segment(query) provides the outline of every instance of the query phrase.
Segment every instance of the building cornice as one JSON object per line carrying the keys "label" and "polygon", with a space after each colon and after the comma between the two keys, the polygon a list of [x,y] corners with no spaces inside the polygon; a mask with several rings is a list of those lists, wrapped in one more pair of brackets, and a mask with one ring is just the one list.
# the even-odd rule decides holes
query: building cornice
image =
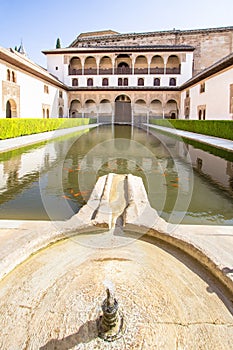
{"label": "building cornice", "polygon": [[218,61],[209,67],[203,70],[194,76],[186,82],[179,88],[182,90],[183,90],[195,84],[200,82],[205,79],[223,70],[229,68],[227,67],[233,66],[233,52],[222,59]]}
{"label": "building cornice", "polygon": [[127,33],[110,35],[106,35],[87,37],[79,37],[79,36],[71,43],[69,47],[73,47],[79,43],[83,42],[87,42],[93,40],[108,40],[123,39],[132,38],[149,37],[161,35],[180,35],[187,34],[185,35],[202,34],[206,34],[216,32],[224,32],[229,31],[233,32],[233,26],[228,26],[226,27],[213,28],[197,29],[193,29],[181,30],[177,29],[161,31],[146,32],[138,33]]}
{"label": "building cornice", "polygon": [[111,86],[105,86],[97,87],[92,86],[90,87],[69,87],[68,90],[73,92],[90,91],[88,92],[97,91],[143,91],[180,91],[180,88],[176,86],[177,87],[169,87],[171,86],[166,87],[162,86],[158,87],[135,86],[115,86],[117,87]]}
{"label": "building cornice", "polygon": [[136,46],[124,45],[126,46],[120,45],[122,46],[97,46],[81,47],[57,49],[47,50],[41,52],[46,55],[49,54],[73,54],[78,53],[76,54],[84,53],[88,54],[92,53],[96,54],[97,53],[113,52],[117,54],[123,52],[125,53],[138,52],[187,52],[193,51],[196,49],[192,46],[186,45],[140,45]]}

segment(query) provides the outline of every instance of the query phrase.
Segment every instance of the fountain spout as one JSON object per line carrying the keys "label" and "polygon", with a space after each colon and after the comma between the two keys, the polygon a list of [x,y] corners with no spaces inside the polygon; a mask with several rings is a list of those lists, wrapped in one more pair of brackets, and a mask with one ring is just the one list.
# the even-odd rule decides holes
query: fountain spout
{"label": "fountain spout", "polygon": [[99,337],[106,341],[112,342],[113,341],[118,339],[123,335],[124,329],[124,321],[122,313],[119,311],[118,307],[118,303],[110,291],[108,287],[106,290],[107,296],[107,298],[103,301],[102,306],[103,315],[101,316],[100,317],[97,324],[98,328],[98,333]]}

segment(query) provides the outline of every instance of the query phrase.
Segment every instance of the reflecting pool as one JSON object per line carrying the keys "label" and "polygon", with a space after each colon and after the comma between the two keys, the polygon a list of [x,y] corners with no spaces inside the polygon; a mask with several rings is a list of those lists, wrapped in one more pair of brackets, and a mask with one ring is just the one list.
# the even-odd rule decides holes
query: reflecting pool
{"label": "reflecting pool", "polygon": [[142,177],[152,207],[156,209],[163,218],[170,222],[181,222],[185,224],[204,224],[233,225],[233,154],[226,152],[220,157],[151,129],[144,130],[127,126],[111,125],[104,125],[94,129],[57,140],[27,148],[9,152],[0,155],[0,219],[66,220],[81,208],[87,201],[97,179],[101,176],[110,172],[119,173],[129,173]]}

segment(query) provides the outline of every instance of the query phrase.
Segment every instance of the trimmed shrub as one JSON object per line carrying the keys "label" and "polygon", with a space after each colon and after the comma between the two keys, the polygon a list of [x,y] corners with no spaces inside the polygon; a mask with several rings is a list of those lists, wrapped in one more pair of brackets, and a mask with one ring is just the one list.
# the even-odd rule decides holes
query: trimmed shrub
{"label": "trimmed shrub", "polygon": [[41,119],[25,119],[17,118],[11,119],[5,118],[7,119],[0,119],[0,140],[11,138],[27,135],[56,130],[57,129],[62,129],[76,127],[78,126],[91,124],[96,122],[96,119],[86,118],[76,118],[72,119],[66,118]]}
{"label": "trimmed shrub", "polygon": [[203,134],[205,135],[217,137],[226,139],[233,140],[233,121],[229,120],[184,120],[178,119],[180,120],[168,119],[150,119],[150,123],[155,125],[173,128],[191,132]]}

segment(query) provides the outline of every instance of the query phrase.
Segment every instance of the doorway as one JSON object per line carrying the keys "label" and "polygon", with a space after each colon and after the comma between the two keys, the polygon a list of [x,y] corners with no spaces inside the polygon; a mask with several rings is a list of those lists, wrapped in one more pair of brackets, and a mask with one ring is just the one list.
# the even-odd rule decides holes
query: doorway
{"label": "doorway", "polygon": [[129,97],[125,95],[121,95],[117,97],[115,101],[115,114],[114,123],[120,123],[131,124],[131,117],[132,113],[131,106],[131,101]]}

